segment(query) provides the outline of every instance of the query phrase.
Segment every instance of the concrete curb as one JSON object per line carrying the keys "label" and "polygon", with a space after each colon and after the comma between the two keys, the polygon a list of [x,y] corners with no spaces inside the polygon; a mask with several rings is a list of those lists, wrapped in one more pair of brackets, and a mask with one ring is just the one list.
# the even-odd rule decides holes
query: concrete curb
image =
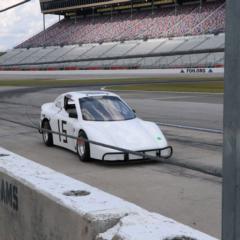
{"label": "concrete curb", "polygon": [[177,236],[186,236],[198,240],[216,240],[216,239],[158,214],[151,213],[133,204],[111,195],[84,183],[71,178],[6,150],[0,147],[0,216],[0,233],[1,239],[14,240],[67,240],[88,240],[99,239],[106,240],[114,239],[125,240],[140,239],[162,240],[170,237],[171,239]]}

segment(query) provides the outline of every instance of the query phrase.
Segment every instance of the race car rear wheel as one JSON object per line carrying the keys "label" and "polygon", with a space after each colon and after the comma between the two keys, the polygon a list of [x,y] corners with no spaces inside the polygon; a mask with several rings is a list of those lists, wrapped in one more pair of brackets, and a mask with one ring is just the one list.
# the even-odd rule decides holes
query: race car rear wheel
{"label": "race car rear wheel", "polygon": [[44,129],[51,130],[51,128],[49,122],[46,120],[45,120],[42,125],[42,134],[43,142],[48,146],[52,146],[53,144],[53,138],[52,133],[48,132],[49,131],[44,131]]}
{"label": "race car rear wheel", "polygon": [[[85,141],[82,139],[78,139],[77,142],[77,153],[79,157],[80,160],[85,162],[90,160],[90,150],[89,143]],[[78,136],[81,138],[88,139],[86,133],[84,131],[80,131]]]}

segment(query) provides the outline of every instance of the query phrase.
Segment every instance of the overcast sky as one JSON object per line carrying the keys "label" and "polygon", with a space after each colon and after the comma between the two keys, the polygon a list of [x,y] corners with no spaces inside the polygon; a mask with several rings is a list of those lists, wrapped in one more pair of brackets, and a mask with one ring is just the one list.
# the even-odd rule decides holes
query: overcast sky
{"label": "overcast sky", "polygon": [[[0,51],[5,51],[12,48],[32,36],[39,32],[43,29],[42,16],[39,4],[39,0],[30,0],[32,1],[23,5],[7,11],[7,12],[0,13]],[[23,0],[0,0],[0,10],[5,8],[13,4],[21,2]],[[57,16],[54,16],[46,15],[46,25],[48,26],[59,20]]]}

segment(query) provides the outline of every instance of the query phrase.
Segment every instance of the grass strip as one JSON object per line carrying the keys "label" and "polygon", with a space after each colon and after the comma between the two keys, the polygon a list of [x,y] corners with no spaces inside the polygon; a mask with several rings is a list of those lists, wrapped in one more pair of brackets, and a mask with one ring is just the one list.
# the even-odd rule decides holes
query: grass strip
{"label": "grass strip", "polygon": [[198,81],[204,80],[204,81],[208,80],[215,81],[220,81],[224,78],[220,77],[203,77],[205,78],[195,76],[190,78],[185,76],[186,77],[180,76],[174,77],[170,76],[170,77],[163,76],[161,77],[151,78],[145,77],[147,78],[124,78],[102,79],[91,79],[67,80],[45,79],[30,79],[4,80],[0,80],[0,86],[61,86],[82,85],[105,84],[110,84],[112,83],[117,84],[115,83],[123,84],[127,82],[130,83],[136,83],[136,87],[138,83],[149,81],[153,82],[156,81],[172,81],[170,80],[176,81],[187,80],[191,79],[193,81],[197,80]]}
{"label": "grass strip", "polygon": [[173,83],[167,84],[163,83],[163,84],[159,83],[151,84],[140,84],[115,86],[111,86],[106,88],[108,90],[125,90],[146,91],[159,91],[180,92],[196,92],[217,93],[223,93],[224,91],[224,85],[223,81],[218,81],[220,82],[210,82],[198,83]]}

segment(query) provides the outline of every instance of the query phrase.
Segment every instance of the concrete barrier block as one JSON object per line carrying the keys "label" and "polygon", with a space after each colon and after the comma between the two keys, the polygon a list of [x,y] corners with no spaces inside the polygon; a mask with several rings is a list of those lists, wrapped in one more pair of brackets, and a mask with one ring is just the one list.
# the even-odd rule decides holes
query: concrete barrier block
{"label": "concrete barrier block", "polygon": [[149,212],[133,204],[111,195],[93,187],[64,175],[6,150],[0,147],[0,239],[3,240],[105,240],[216,240],[216,239],[173,220],[157,214]]}
{"label": "concrete barrier block", "polygon": [[120,219],[117,225],[110,229],[104,233],[98,235],[96,240],[217,240],[217,239],[205,234],[185,225],[179,223],[173,220],[155,213],[150,213],[142,212],[144,213],[131,214]]}
{"label": "concrete barrier block", "polygon": [[87,240],[94,239],[97,234],[105,231],[113,226],[118,222],[120,218],[132,212],[138,212],[140,208],[121,199],[101,191],[84,183],[78,181],[12,153],[1,148],[0,149],[0,235],[2,240],[71,240]]}
{"label": "concrete barrier block", "polygon": [[185,68],[181,69],[177,68],[178,69],[142,69],[120,70],[77,70],[71,71],[67,70],[49,71],[0,71],[0,79],[33,79],[58,79],[62,80],[71,79],[110,79],[117,78],[115,79],[124,78],[137,78],[156,77],[160,77],[166,75],[166,76],[173,75],[186,74],[185,76],[186,78],[189,74],[192,79],[192,74],[195,74],[203,76],[207,75],[210,76],[223,76],[224,72],[224,68],[203,68],[199,69],[189,68],[190,69]]}

